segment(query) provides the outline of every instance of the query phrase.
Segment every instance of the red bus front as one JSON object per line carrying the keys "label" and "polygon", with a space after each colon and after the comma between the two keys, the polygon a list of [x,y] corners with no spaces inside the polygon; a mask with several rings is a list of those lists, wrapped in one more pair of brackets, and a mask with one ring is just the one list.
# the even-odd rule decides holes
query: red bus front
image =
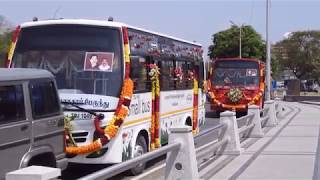
{"label": "red bus front", "polygon": [[248,105],[258,105],[261,109],[263,105],[265,83],[264,82],[264,70],[265,66],[263,62],[254,59],[226,58],[224,59],[217,59],[213,60],[213,63],[210,71],[208,87],[211,106],[211,110],[218,112],[226,110],[230,110],[238,112],[246,112]]}

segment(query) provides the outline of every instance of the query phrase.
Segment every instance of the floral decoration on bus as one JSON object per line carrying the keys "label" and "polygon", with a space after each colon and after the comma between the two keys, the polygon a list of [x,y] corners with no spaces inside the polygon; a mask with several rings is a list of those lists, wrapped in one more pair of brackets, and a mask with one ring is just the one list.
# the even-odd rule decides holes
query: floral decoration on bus
{"label": "floral decoration on bus", "polygon": [[160,103],[159,105],[160,95],[160,83],[159,78],[160,74],[160,70],[156,64],[151,64],[149,65],[150,69],[149,75],[152,82],[152,118],[150,131],[151,133],[151,146],[150,144],[151,150],[152,150],[160,147],[159,130],[160,126],[160,120],[159,111]]}
{"label": "floral decoration on bus", "polygon": [[227,96],[232,103],[235,103],[239,101],[243,98],[243,91],[242,93],[241,89],[237,88],[231,88],[229,92],[228,91]]}
{"label": "floral decoration on bus", "polygon": [[123,28],[124,52],[125,72],[125,76],[121,91],[121,93],[116,110],[111,120],[110,120],[105,128],[100,127],[101,121],[104,117],[104,116],[100,114],[95,116],[94,121],[94,125],[97,132],[100,137],[93,142],[89,144],[77,147],[78,146],[72,146],[66,147],[66,153],[71,154],[85,154],[89,153],[94,152],[101,149],[105,145],[113,138],[116,136],[123,123],[125,118],[129,115],[129,108],[131,100],[133,93],[134,84],[130,77],[130,54],[129,41],[127,32],[127,28]]}
{"label": "floral decoration on bus", "polygon": [[[128,108],[130,104],[131,99],[133,92],[133,82],[130,78],[126,78],[128,79],[125,79],[123,85],[119,102],[116,110],[114,115],[105,128],[101,128],[100,126],[100,122],[103,118],[100,116],[96,116],[94,119],[94,123],[96,130],[99,134],[100,138],[99,138],[93,142],[87,145],[77,147],[76,145],[66,147],[66,153],[71,154],[84,154],[92,152],[99,150],[105,145],[113,138],[115,137],[118,131],[123,123],[124,120],[127,116],[129,112]],[[68,129],[67,133],[72,127],[67,127]],[[66,121],[68,122],[68,117],[65,117]],[[69,137],[72,138],[70,134],[69,133]]]}
{"label": "floral decoration on bus", "polygon": [[177,67],[174,71],[175,77],[176,77],[178,81],[182,81],[183,79],[183,72],[181,67]]}

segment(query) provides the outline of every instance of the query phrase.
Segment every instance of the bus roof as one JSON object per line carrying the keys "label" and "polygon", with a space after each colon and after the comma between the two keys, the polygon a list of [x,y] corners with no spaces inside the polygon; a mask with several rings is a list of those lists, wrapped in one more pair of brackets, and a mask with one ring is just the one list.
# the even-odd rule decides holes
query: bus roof
{"label": "bus roof", "polygon": [[164,34],[148,30],[132,26],[128,25],[124,23],[118,22],[109,21],[105,20],[97,20],[79,19],[54,19],[50,20],[44,20],[28,22],[21,24],[21,28],[37,26],[51,25],[60,24],[65,24],[84,25],[103,26],[112,27],[116,27],[120,28],[122,27],[126,27],[142,31],[156,35],[157,35],[169,38],[175,40],[201,47],[202,46],[201,44],[185,40],[171,36]]}

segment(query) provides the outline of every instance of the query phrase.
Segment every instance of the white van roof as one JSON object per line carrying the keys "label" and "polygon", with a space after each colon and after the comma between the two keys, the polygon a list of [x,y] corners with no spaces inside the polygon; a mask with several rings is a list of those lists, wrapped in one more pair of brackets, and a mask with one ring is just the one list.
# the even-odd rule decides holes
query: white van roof
{"label": "white van roof", "polygon": [[179,41],[198,46],[202,46],[202,45],[198,43],[185,40],[171,36],[164,34],[148,30],[132,26],[128,25],[124,23],[118,22],[109,21],[105,20],[97,20],[79,19],[55,19],[51,20],[42,20],[38,21],[28,22],[21,24],[21,28],[27,27],[38,26],[47,25],[62,24],[66,24],[85,25],[104,26],[111,27],[116,27],[120,28],[124,26],[130,28],[134,29],[153,34],[165,37]]}
{"label": "white van roof", "polygon": [[49,71],[40,69],[24,68],[0,68],[0,82],[3,81],[10,81],[25,80],[32,79],[49,78],[54,78],[54,77]]}

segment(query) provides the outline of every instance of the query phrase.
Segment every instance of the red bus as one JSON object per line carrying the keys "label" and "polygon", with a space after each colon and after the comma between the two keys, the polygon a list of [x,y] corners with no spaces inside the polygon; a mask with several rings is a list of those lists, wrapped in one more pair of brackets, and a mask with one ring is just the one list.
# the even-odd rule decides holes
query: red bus
{"label": "red bus", "polygon": [[261,61],[256,59],[240,58],[220,58],[212,60],[212,61],[209,73],[208,89],[208,93],[210,101],[211,110],[215,111],[218,115],[222,111],[227,110],[231,110],[237,112],[247,112],[247,107],[252,104],[257,105],[262,109],[264,101],[265,83],[265,64]]}

